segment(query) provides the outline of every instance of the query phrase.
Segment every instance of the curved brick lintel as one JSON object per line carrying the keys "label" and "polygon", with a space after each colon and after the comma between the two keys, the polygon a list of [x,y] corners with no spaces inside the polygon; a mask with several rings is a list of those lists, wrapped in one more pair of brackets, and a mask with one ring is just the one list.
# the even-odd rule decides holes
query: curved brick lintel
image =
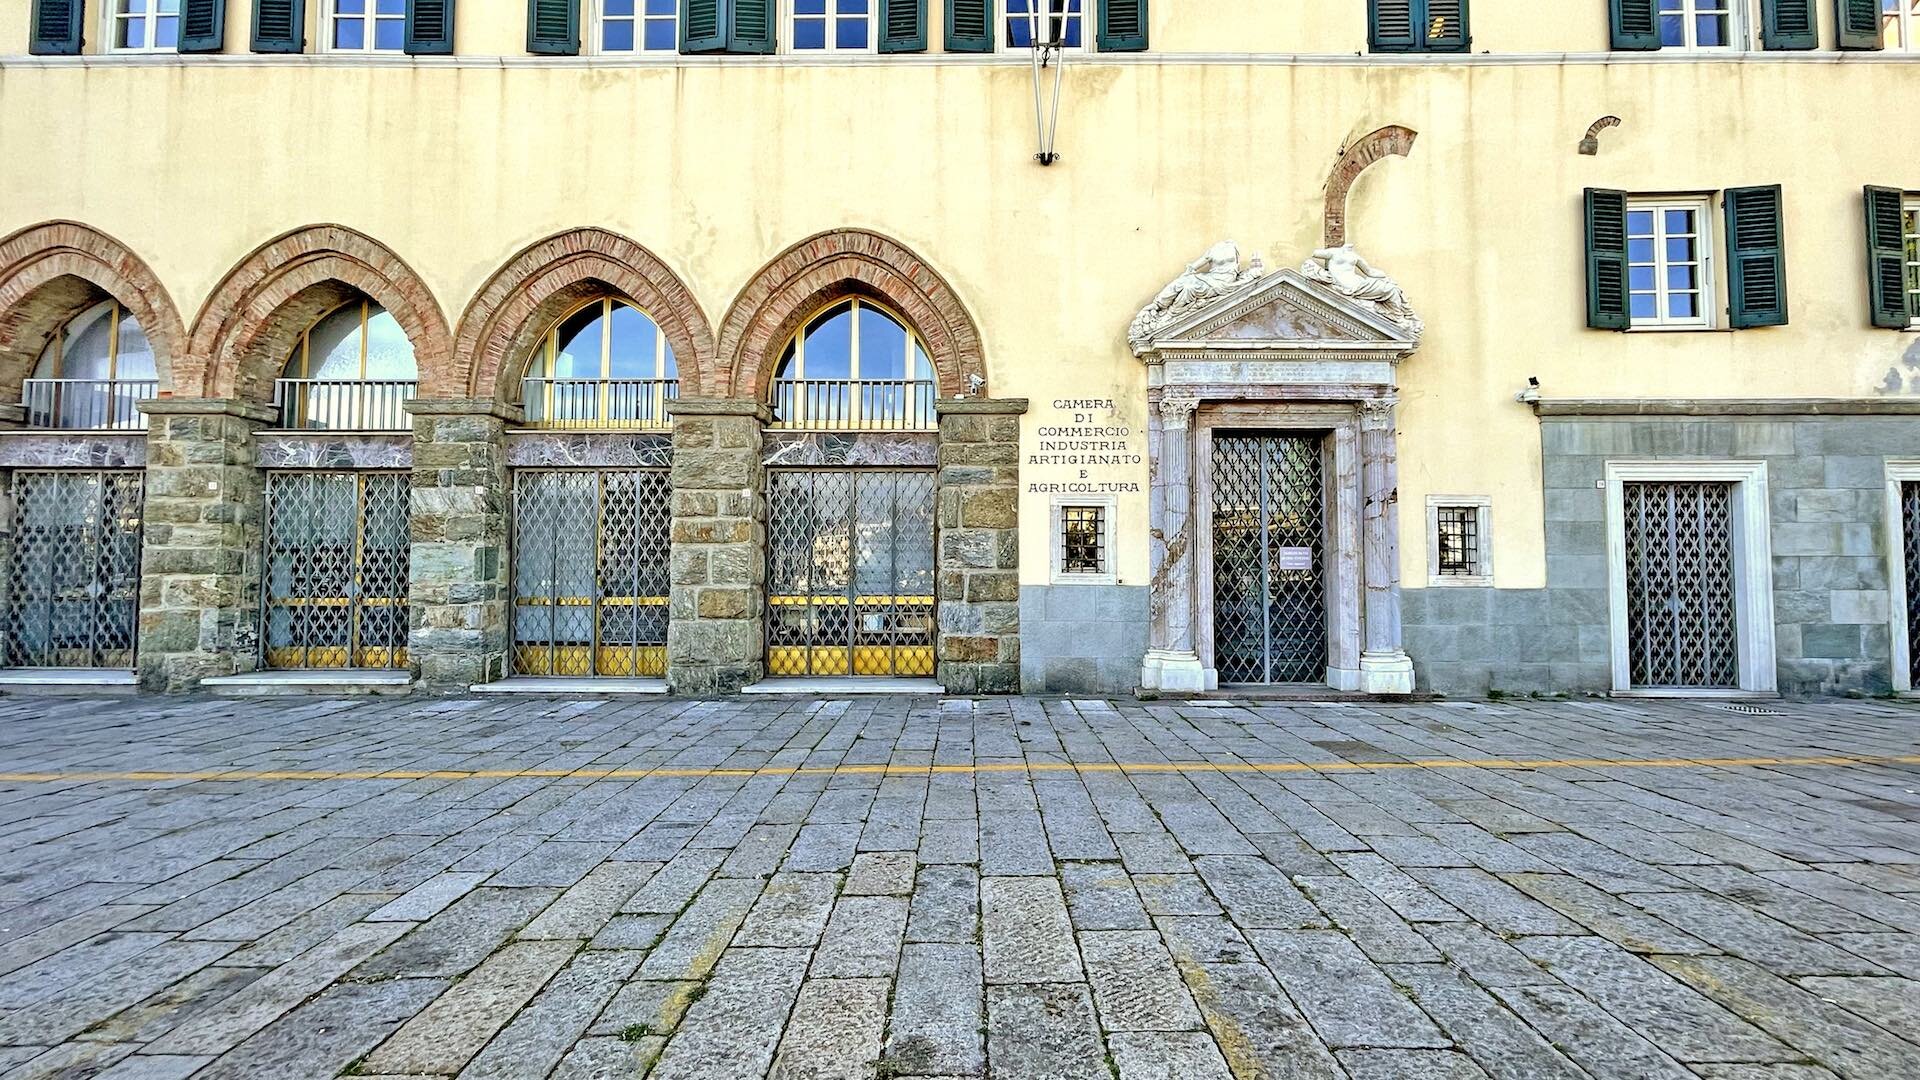
{"label": "curved brick lintel", "polygon": [[1346,215],[1349,191],[1360,174],[1386,156],[1408,156],[1418,133],[1401,125],[1390,125],[1374,130],[1345,149],[1330,174],[1326,185],[1323,238],[1326,247],[1336,247],[1346,243]]}
{"label": "curved brick lintel", "polygon": [[968,376],[987,378],[979,330],[957,294],[941,275],[904,245],[867,230],[843,229],[820,233],[786,249],[760,270],[734,300],[720,326],[718,356],[726,378],[718,392],[731,397],[764,400],[786,341],[821,307],[848,296],[862,296],[885,303],[908,320],[922,340],[933,363],[940,392],[949,395],[969,392]]}
{"label": "curved brick lintel", "polygon": [[470,302],[459,320],[454,346],[460,370],[460,392],[517,402],[524,359],[554,320],[575,305],[599,293],[612,292],[633,302],[657,322],[674,354],[683,390],[696,397],[713,391],[714,337],[705,313],[680,276],[642,245],[605,229],[586,227],[555,234],[526,247],[495,272]]}
{"label": "curved brick lintel", "polygon": [[18,401],[21,380],[30,375],[44,346],[59,327],[92,304],[110,295],[134,316],[152,346],[161,390],[176,389],[173,359],[180,356],[187,337],[179,311],[152,268],[121,242],[91,226],[64,220],[35,224],[0,239],[0,400]]}
{"label": "curved brick lintel", "polygon": [[209,296],[192,328],[186,355],[176,364],[181,388],[200,388],[211,396],[270,400],[273,385],[301,333],[324,312],[358,293],[367,295],[391,313],[411,341],[423,395],[443,397],[454,383],[452,336],[436,299],[418,274],[385,245],[349,227],[326,223],[292,230],[260,246],[234,267]]}

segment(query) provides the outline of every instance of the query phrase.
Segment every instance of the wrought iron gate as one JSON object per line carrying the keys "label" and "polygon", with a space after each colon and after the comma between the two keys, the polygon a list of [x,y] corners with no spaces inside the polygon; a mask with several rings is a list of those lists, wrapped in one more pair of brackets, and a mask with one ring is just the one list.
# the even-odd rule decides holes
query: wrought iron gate
{"label": "wrought iron gate", "polygon": [[275,472],[268,475],[265,583],[265,663],[272,668],[400,668],[407,664],[410,482],[405,472]]}
{"label": "wrought iron gate", "polygon": [[1732,488],[1724,482],[1627,482],[1623,490],[1630,683],[1636,687],[1732,688],[1738,685],[1738,639],[1731,512]]}
{"label": "wrought iron gate", "polygon": [[19,472],[12,476],[15,526],[9,570],[5,661],[7,666],[114,668],[132,668],[137,619],[144,477],[138,472]]}
{"label": "wrought iron gate", "polygon": [[517,470],[515,477],[514,551],[513,670],[523,675],[630,677],[665,675],[669,582],[670,487],[667,469],[630,470]]}
{"label": "wrought iron gate", "polygon": [[934,674],[934,474],[930,471],[886,470],[774,470],[770,472],[768,666],[771,675],[928,676]]}
{"label": "wrought iron gate", "polygon": [[1326,678],[1328,651],[1324,565],[1326,517],[1322,434],[1220,434],[1212,438],[1212,493],[1214,664],[1221,682],[1249,684],[1318,683]]}
{"label": "wrought iron gate", "polygon": [[1904,527],[1904,557],[1910,670],[1920,669],[1920,482],[1906,481],[1901,486],[1901,502]]}

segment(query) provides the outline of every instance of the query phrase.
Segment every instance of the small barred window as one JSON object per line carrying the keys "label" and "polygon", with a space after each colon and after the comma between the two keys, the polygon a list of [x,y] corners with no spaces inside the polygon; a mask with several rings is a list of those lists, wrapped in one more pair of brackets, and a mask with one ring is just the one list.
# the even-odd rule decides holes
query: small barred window
{"label": "small barred window", "polygon": [[1105,508],[1101,506],[1067,506],[1061,508],[1062,550],[1062,572],[1068,574],[1106,574],[1107,551],[1106,546]]}
{"label": "small barred window", "polygon": [[1472,506],[1440,506],[1437,510],[1438,574],[1444,577],[1471,577],[1483,574],[1480,563],[1479,508]]}

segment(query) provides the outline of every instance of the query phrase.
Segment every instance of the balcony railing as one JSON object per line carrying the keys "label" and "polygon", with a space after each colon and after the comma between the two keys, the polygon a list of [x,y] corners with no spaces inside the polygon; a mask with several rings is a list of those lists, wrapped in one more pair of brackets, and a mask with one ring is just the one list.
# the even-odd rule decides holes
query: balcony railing
{"label": "balcony railing", "polygon": [[157,393],[157,380],[36,379],[23,380],[22,403],[26,411],[28,424],[33,427],[78,430],[144,430],[148,426],[147,417],[136,409],[137,402],[154,398]]}
{"label": "balcony railing", "polygon": [[934,430],[937,426],[935,407],[937,392],[932,381],[904,380],[778,380],[774,383],[771,402],[775,428],[809,430]]}
{"label": "balcony railing", "polygon": [[649,429],[669,427],[667,404],[678,398],[678,379],[568,379],[528,378],[523,381],[523,404],[527,426],[554,429]]}
{"label": "balcony railing", "polygon": [[411,420],[403,405],[416,396],[417,382],[413,380],[345,380],[280,379],[276,383],[274,404],[280,409],[280,428],[290,430],[358,431],[410,431]]}

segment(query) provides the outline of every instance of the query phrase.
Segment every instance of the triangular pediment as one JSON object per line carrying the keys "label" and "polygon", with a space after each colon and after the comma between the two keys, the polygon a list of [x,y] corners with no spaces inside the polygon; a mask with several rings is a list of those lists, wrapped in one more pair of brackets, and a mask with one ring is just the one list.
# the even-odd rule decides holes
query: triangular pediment
{"label": "triangular pediment", "polygon": [[1207,349],[1288,352],[1355,351],[1403,354],[1417,347],[1415,339],[1367,305],[1355,301],[1291,269],[1276,270],[1234,292],[1211,301],[1173,321],[1154,334],[1145,352],[1190,351]]}

